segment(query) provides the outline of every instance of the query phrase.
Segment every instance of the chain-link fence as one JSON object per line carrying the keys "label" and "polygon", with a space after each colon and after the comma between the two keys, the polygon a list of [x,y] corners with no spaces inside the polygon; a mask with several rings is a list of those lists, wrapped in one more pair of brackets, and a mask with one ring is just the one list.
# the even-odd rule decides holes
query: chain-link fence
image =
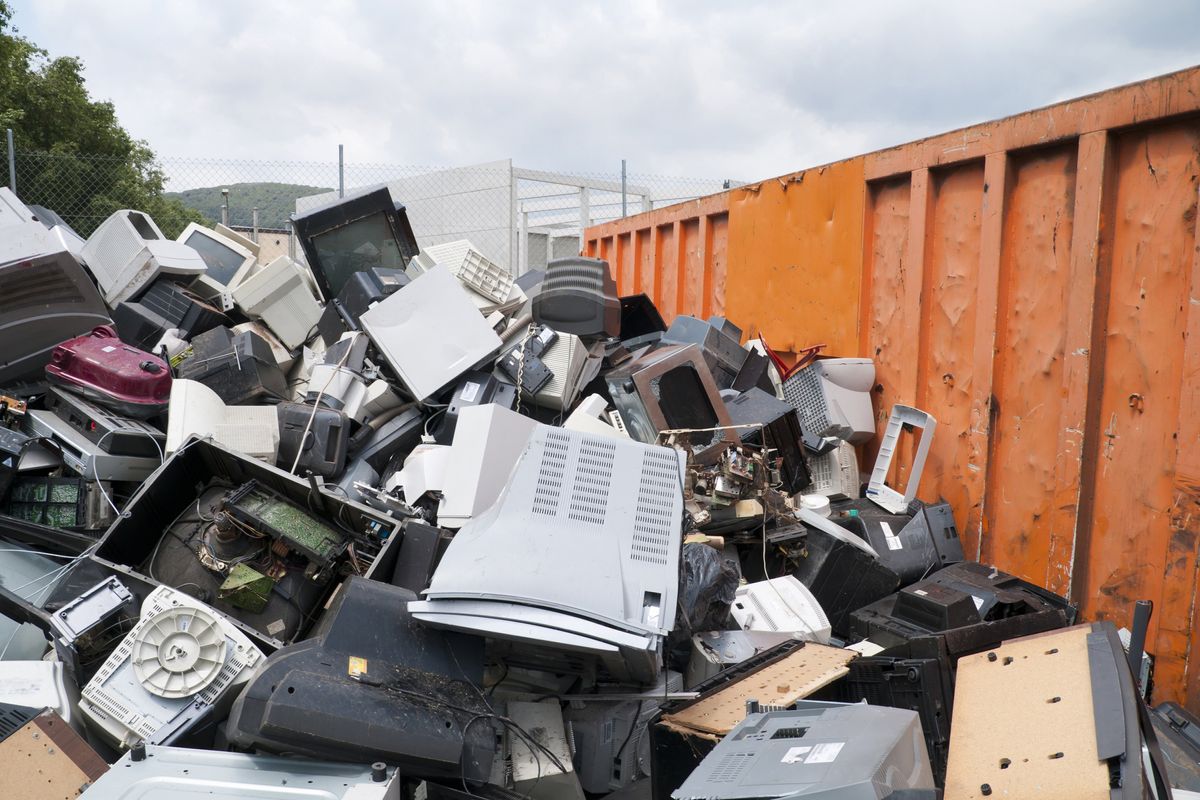
{"label": "chain-link fence", "polygon": [[491,258],[518,271],[544,264],[549,259],[579,251],[579,237],[582,227],[715,192],[732,184],[729,180],[671,177],[633,173],[560,173],[524,168],[506,160],[455,168],[361,163],[255,161],[194,158],[161,158],[143,163],[73,153],[23,150],[18,141],[14,149],[16,191],[23,201],[57,211],[80,235],[87,237],[111,212],[128,207],[148,212],[167,236],[174,237],[191,221],[212,225],[221,221],[236,229],[267,231],[277,236],[289,237],[288,216],[367,186],[388,184],[394,198],[406,205],[419,241],[428,245],[466,237]]}

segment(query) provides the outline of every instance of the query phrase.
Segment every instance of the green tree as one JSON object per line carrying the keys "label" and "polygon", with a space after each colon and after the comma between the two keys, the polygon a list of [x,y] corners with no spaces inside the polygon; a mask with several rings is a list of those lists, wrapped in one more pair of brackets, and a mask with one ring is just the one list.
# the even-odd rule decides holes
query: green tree
{"label": "green tree", "polygon": [[173,238],[191,221],[204,221],[203,215],[164,194],[164,175],[147,143],[133,138],[119,123],[112,103],[93,100],[86,89],[83,63],[75,57],[53,57],[26,39],[12,25],[12,14],[6,0],[0,0],[0,128],[13,128],[15,141],[18,193],[26,203],[43,205],[56,211],[83,236],[88,236],[110,213],[123,208],[139,209],[151,215],[166,235]]}

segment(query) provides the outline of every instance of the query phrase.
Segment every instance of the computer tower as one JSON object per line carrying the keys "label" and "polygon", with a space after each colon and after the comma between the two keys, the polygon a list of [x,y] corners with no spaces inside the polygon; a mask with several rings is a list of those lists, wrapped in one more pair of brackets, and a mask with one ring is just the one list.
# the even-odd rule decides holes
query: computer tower
{"label": "computer tower", "polygon": [[9,386],[23,380],[39,380],[54,348],[64,340],[84,334],[98,326],[110,323],[109,312],[96,288],[75,256],[38,221],[4,226],[0,235],[0,296],[6,299],[0,309],[0,385]]}
{"label": "computer tower", "polygon": [[796,410],[763,390],[752,388],[725,402],[729,415],[735,425],[761,425],[761,427],[744,427],[737,430],[743,443],[757,444],[773,449],[781,462],[782,492],[792,494],[805,490],[811,482],[809,467],[802,441],[802,434]]}
{"label": "computer tower", "polygon": [[[510,640],[596,659],[618,680],[651,684],[661,667],[663,640],[675,625],[683,510],[683,455],[676,450],[537,425],[522,452],[498,501],[467,523],[456,535],[434,575],[424,601],[411,605],[414,617],[425,624]],[[500,564],[523,563],[522,570],[500,569]],[[581,562],[580,541],[588,542]]]}
{"label": "computer tower", "polygon": [[482,784],[490,776],[496,737],[480,687],[483,675],[483,639],[428,629],[414,622],[406,608],[416,597],[411,591],[356,576],[349,578],[310,638],[283,648],[268,657],[233,705],[227,726],[228,739],[239,747],[341,761],[393,763],[408,777],[446,777]]}
{"label": "computer tower", "polygon": [[875,435],[875,425],[870,392],[874,384],[875,368],[873,360],[862,358],[819,359],[791,374],[783,383],[784,399],[799,411],[802,429],[806,437],[805,444],[814,450],[823,450],[822,439],[835,438],[855,444],[863,444]]}
{"label": "computer tower", "polygon": [[601,259],[574,257],[553,260],[547,264],[544,279],[533,299],[532,312],[534,320],[557,331],[581,336],[606,337],[619,335],[622,311],[608,262]]}
{"label": "computer tower", "polygon": [[679,435],[681,443],[690,448],[697,463],[704,464],[713,462],[726,445],[737,444],[740,440],[728,412],[697,345],[670,345],[643,353],[607,373],[605,380],[614,405],[621,414],[631,436],[640,442],[656,443],[662,431],[686,429],[694,432]]}
{"label": "computer tower", "polygon": [[713,749],[683,784],[670,796],[675,800],[766,800],[770,798],[821,798],[825,800],[889,797],[895,790],[935,788],[917,713],[908,710],[861,705],[800,701],[793,710],[751,713]]}
{"label": "computer tower", "polygon": [[82,251],[84,261],[100,287],[106,303],[113,306],[125,300],[134,299],[159,275],[164,273],[193,277],[203,274],[209,268],[197,251],[187,245],[166,239],[152,219],[141,211],[119,210],[109,216],[86,241]]}
{"label": "computer tower", "polygon": [[124,749],[139,741],[151,744],[170,744],[186,734],[193,726],[228,706],[239,687],[249,679],[263,653],[215,610],[174,589],[161,585],[143,602],[141,618],[83,690],[79,709],[91,728],[108,743]]}

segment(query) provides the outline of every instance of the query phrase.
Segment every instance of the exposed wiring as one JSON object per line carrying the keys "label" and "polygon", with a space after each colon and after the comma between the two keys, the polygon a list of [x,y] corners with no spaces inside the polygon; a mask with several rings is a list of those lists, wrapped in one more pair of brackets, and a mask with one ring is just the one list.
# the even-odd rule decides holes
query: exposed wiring
{"label": "exposed wiring", "polygon": [[320,408],[320,403],[325,393],[336,377],[340,374],[340,370],[344,367],[357,340],[361,333],[357,331],[353,333],[353,337],[335,368],[331,371],[324,385],[318,393],[313,403],[313,408],[302,434],[295,458],[289,470],[290,474],[295,474],[304,451],[315,418]]}

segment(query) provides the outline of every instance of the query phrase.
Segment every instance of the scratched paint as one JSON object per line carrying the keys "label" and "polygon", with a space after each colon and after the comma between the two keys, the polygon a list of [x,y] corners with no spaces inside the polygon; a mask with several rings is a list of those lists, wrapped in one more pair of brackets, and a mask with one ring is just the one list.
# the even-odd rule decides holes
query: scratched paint
{"label": "scratched paint", "polygon": [[[968,468],[968,434],[970,422],[977,279],[980,261],[980,227],[983,197],[983,163],[973,162],[933,174],[925,250],[920,353],[918,364],[917,405],[939,420],[921,482],[921,496],[946,499],[957,509],[969,508],[969,484],[979,480],[979,475]],[[973,549],[974,542],[969,540],[965,545]]]}
{"label": "scratched paint", "polygon": [[1001,245],[996,342],[994,355],[992,423],[987,475],[985,528],[981,553],[985,561],[1003,560],[1007,570],[1043,586],[1049,582],[1051,544],[1055,536],[1073,536],[1073,525],[1064,531],[1052,530],[1054,495],[1045,489],[1054,485],[1059,456],[1057,430],[1063,413],[1064,347],[1076,170],[1076,146],[1070,145],[1013,156],[1009,164]]}
{"label": "scratched paint", "polygon": [[[933,412],[940,424],[920,496],[950,499],[970,553],[978,529],[982,555],[1002,568],[1063,592],[1070,591],[1086,618],[1105,617],[1127,626],[1135,598],[1157,601],[1149,649],[1156,657],[1155,701],[1178,700],[1200,713],[1200,665],[1188,666],[1198,626],[1195,618],[1200,510],[1200,273],[1195,224],[1200,138],[1200,67],[816,168],[588,229],[586,252],[607,252],[622,263],[619,279],[654,296],[666,313],[725,313],[747,331],[785,350],[825,341],[832,355],[869,355],[877,360],[876,416],[881,420],[894,402],[914,403]],[[983,193],[984,159],[1001,167],[1003,204]],[[870,444],[860,454],[868,465],[875,452]],[[630,236],[627,254],[617,236]]]}
{"label": "scratched paint", "polygon": [[1077,595],[1083,600],[1083,611],[1093,617],[1127,621],[1136,599],[1152,599],[1158,607],[1149,639],[1160,653],[1159,676],[1170,686],[1183,679],[1183,662],[1179,650],[1195,633],[1189,602],[1195,576],[1176,574],[1176,563],[1166,561],[1172,534],[1172,513],[1176,503],[1175,468],[1180,395],[1183,388],[1183,344],[1194,251],[1200,129],[1193,120],[1131,131],[1115,136],[1113,193],[1106,205],[1103,247],[1109,279],[1108,307],[1102,339],[1104,380],[1101,389],[1090,456],[1095,466],[1089,497],[1096,504],[1086,554],[1076,562]]}

